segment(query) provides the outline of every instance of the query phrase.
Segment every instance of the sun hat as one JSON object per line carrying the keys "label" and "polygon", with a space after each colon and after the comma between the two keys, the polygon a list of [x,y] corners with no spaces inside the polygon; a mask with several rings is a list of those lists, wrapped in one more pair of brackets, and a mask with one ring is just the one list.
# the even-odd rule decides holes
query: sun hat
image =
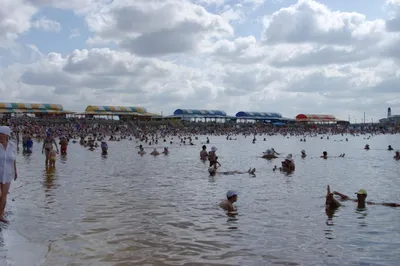
{"label": "sun hat", "polygon": [[354,194],[363,195],[367,195],[367,191],[364,189],[360,189],[359,191]]}
{"label": "sun hat", "polygon": [[237,192],[233,190],[229,190],[226,195],[229,199],[229,197],[237,196],[239,194]]}
{"label": "sun hat", "polygon": [[211,150],[213,152],[217,151],[217,149],[214,145],[213,147],[212,145]]}
{"label": "sun hat", "polygon": [[236,193],[238,192],[232,191],[234,190],[229,190],[226,195],[228,199],[229,198],[235,196],[239,195]]}
{"label": "sun hat", "polygon": [[8,136],[12,135],[11,134],[11,131],[9,127],[7,126],[0,126],[0,134],[4,134]]}

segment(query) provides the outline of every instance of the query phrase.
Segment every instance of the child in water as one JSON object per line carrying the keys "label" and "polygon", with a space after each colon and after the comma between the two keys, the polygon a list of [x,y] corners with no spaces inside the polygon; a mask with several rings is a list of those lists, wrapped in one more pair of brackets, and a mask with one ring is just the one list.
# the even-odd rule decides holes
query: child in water
{"label": "child in water", "polygon": [[49,154],[49,163],[50,167],[55,168],[55,164],[57,155],[56,149],[55,151],[54,149],[50,151]]}

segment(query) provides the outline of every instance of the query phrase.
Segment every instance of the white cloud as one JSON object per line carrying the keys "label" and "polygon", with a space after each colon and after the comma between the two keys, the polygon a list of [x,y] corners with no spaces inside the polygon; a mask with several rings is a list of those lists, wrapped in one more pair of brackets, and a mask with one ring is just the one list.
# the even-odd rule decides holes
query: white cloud
{"label": "white cloud", "polygon": [[50,31],[57,32],[61,31],[61,25],[59,22],[52,20],[47,19],[44,17],[39,18],[39,19],[32,22],[32,27],[37,29],[41,29],[45,31]]}
{"label": "white cloud", "polygon": [[195,51],[198,47],[199,41],[211,38],[218,38],[222,36],[228,36],[233,34],[233,28],[221,16],[209,13],[203,6],[196,5],[184,0],[170,0],[166,1],[150,0],[139,0],[135,1],[121,0],[102,7],[100,11],[90,13],[87,17],[87,22],[90,29],[95,35],[94,41],[100,39],[112,41],[118,44],[122,48],[133,53],[146,56],[171,54]]}
{"label": "white cloud", "polygon": [[328,7],[313,0],[299,0],[297,4],[279,10],[265,17],[265,28],[263,36],[265,42],[272,44],[277,43],[311,43],[343,45],[361,44],[368,45],[380,41],[385,33],[385,24],[384,20],[377,20],[371,21],[367,20],[366,16],[355,12],[339,12],[330,10]]}
{"label": "white cloud", "polygon": [[[395,11],[386,22],[384,18],[371,20],[361,13],[351,10],[344,12],[334,10],[316,1],[304,0],[289,6],[265,1],[264,5],[273,11],[260,15],[265,19],[263,26],[250,23],[260,18],[247,10],[256,2],[212,0],[142,0],[100,1],[90,0],[65,2],[48,0],[29,0],[30,4],[18,1],[7,1],[11,14],[1,12],[0,21],[14,21],[15,27],[0,25],[0,40],[15,41],[19,35],[38,25],[30,19],[43,6],[73,10],[86,21],[92,35],[88,43],[103,47],[99,48],[71,50],[71,46],[55,47],[52,53],[42,54],[40,46],[34,42],[18,58],[31,58],[25,62],[0,66],[0,91],[4,97],[3,101],[48,102],[59,103],[61,94],[66,109],[81,110],[88,104],[111,105],[140,105],[153,112],[171,113],[176,108],[197,108],[222,109],[233,115],[239,110],[276,111],[293,118],[297,113],[329,113],[344,119],[349,115],[359,117],[365,111],[376,119],[383,116],[388,105],[400,113],[400,47],[400,27],[397,23],[399,3],[393,0],[388,2]],[[82,34],[82,38],[89,39],[76,27],[65,36],[72,38]],[[12,92],[5,94],[8,88],[13,88]]]}
{"label": "white cloud", "polygon": [[15,40],[19,35],[29,30],[31,26],[30,21],[31,17],[38,11],[34,6],[27,4],[22,0],[1,0],[0,17],[0,47],[4,47],[9,46],[11,42]]}

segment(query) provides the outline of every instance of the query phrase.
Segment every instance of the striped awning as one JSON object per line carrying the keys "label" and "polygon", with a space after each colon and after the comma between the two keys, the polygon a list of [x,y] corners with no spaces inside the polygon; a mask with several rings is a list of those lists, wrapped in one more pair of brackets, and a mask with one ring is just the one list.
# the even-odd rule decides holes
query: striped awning
{"label": "striped awning", "polygon": [[0,109],[18,109],[25,110],[32,109],[37,110],[35,109],[42,110],[48,110],[61,111],[63,110],[63,106],[59,104],[48,104],[28,103],[6,103],[0,102]]}
{"label": "striped awning", "polygon": [[74,112],[63,110],[53,110],[35,109],[0,109],[0,113],[32,113],[37,114],[35,113],[50,114],[71,114]]}
{"label": "striped awning", "polygon": [[85,111],[88,112],[96,112],[105,114],[106,113],[120,113],[118,112],[124,113],[128,113],[126,112],[133,113],[146,113],[147,111],[145,108],[141,107],[137,107],[117,106],[98,106],[90,105],[86,107]]}
{"label": "striped awning", "polygon": [[136,112],[122,112],[114,111],[116,112],[104,111],[99,111],[101,112],[95,111],[87,111],[89,112],[79,113],[79,115],[89,115],[102,116],[106,115],[117,116],[121,115],[128,116],[143,116],[148,117],[157,116],[161,116],[156,114],[146,112],[142,113]]}

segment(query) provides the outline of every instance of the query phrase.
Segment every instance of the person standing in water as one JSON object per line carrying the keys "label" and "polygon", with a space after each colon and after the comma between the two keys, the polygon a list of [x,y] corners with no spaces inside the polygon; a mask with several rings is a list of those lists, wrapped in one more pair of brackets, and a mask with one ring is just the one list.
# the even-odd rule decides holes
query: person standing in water
{"label": "person standing in water", "polygon": [[200,159],[204,161],[207,160],[208,156],[208,153],[206,149],[207,149],[206,145],[204,145],[203,144],[202,149],[200,152]]}
{"label": "person standing in water", "polygon": [[108,146],[106,142],[107,141],[102,140],[104,141],[101,141],[101,145],[102,155],[107,155],[108,153]]}
{"label": "person standing in water", "polygon": [[217,158],[216,153],[217,149],[214,145],[211,149],[211,150],[208,155],[208,159],[210,163],[210,167],[212,167],[215,163],[216,165]]}
{"label": "person standing in water", "polygon": [[5,126],[0,126],[0,221],[6,223],[9,221],[4,218],[4,211],[6,206],[7,198],[10,186],[12,179],[16,180],[17,178],[16,156],[17,150],[17,146],[9,140],[11,135],[11,131],[9,127]]}
{"label": "person standing in water", "polygon": [[61,150],[61,155],[66,155],[67,153],[68,140],[67,139],[65,136],[63,136],[60,138],[60,142],[59,142]]}
{"label": "person standing in water", "polygon": [[49,131],[48,133],[47,131],[46,135],[46,139],[45,137],[44,142],[42,148],[42,154],[45,150],[45,155],[46,157],[45,162],[46,166],[48,165],[50,157],[50,151],[53,150],[53,146],[54,144],[57,150],[57,153],[59,153],[59,150],[57,144]]}
{"label": "person standing in water", "polygon": [[239,194],[234,191],[231,190],[227,192],[226,197],[227,199],[224,200],[219,204],[220,208],[221,208],[231,214],[233,214],[237,212],[236,208],[233,205],[233,203],[237,202],[237,195]]}

